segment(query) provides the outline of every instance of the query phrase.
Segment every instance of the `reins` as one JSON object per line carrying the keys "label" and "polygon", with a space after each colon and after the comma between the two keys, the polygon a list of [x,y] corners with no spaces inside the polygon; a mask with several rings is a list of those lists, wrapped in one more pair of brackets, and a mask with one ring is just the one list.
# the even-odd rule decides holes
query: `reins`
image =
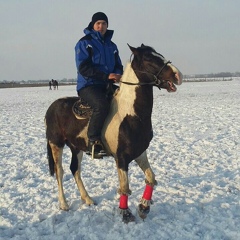
{"label": "reins", "polygon": [[154,79],[154,81],[150,82],[142,82],[134,83],[122,81],[119,82],[121,83],[129,85],[137,85],[141,86],[148,85],[156,86],[160,89],[161,89],[160,86],[163,83],[167,81],[168,80],[159,79],[159,75],[161,74],[163,70],[167,65],[167,64],[171,63],[171,61],[167,61],[159,71],[156,75],[149,72],[137,70],[134,70],[134,71],[146,74],[152,75]]}

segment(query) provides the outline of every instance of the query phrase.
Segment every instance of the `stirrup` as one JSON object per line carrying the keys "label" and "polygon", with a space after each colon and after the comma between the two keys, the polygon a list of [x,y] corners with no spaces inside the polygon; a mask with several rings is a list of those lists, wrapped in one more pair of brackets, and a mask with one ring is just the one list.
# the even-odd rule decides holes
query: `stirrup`
{"label": "stirrup", "polygon": [[[104,150],[104,147],[100,140],[97,140],[93,142],[89,142],[89,151],[85,153],[92,156],[92,159],[97,158],[97,159],[101,159],[104,157],[102,156],[107,156],[107,154]],[[100,149],[97,148],[102,148]]]}

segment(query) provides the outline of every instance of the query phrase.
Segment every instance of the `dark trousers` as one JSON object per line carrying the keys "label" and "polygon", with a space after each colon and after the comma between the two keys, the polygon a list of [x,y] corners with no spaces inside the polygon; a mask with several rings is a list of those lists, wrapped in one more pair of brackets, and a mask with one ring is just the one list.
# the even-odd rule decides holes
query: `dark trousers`
{"label": "dark trousers", "polygon": [[88,137],[90,141],[102,140],[101,139],[101,131],[105,120],[108,114],[110,106],[110,102],[107,97],[107,93],[106,86],[102,85],[92,85],[87,87],[83,88],[78,91],[78,95],[82,98],[92,107],[93,111],[92,115],[90,119],[88,131]]}

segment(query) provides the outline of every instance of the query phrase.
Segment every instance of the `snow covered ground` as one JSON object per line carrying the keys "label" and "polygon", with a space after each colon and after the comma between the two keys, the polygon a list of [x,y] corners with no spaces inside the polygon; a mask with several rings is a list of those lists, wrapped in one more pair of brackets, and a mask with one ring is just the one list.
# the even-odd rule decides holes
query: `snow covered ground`
{"label": "snow covered ground", "polygon": [[[154,203],[151,207],[151,211],[145,221],[138,218],[135,223],[123,224],[118,214],[118,202],[116,198],[116,190],[118,186],[118,180],[114,161],[111,157],[100,160],[91,160],[89,156],[84,156],[82,176],[86,187],[93,199],[97,201],[98,205],[90,207],[82,204],[76,185],[69,169],[70,157],[70,152],[68,148],[64,148],[64,186],[67,199],[70,204],[70,211],[66,212],[59,210],[57,195],[57,183],[55,177],[50,177],[47,160],[44,121],[45,112],[52,101],[60,97],[76,95],[75,86],[60,86],[58,91],[49,91],[48,87],[30,88],[0,89],[0,225],[0,239],[67,240],[106,240],[135,239],[142,240],[149,239],[210,240],[214,239],[235,240],[240,239],[240,178],[239,173],[240,151],[240,79],[229,82],[184,83],[178,88],[178,92],[169,94],[164,90],[154,89],[154,96],[155,100],[152,119],[154,130],[154,137],[148,150],[149,159],[156,176],[158,183],[153,194]],[[129,199],[129,207],[136,216],[136,208],[144,190],[144,176],[136,164],[132,161],[129,172],[130,186],[133,192]]]}

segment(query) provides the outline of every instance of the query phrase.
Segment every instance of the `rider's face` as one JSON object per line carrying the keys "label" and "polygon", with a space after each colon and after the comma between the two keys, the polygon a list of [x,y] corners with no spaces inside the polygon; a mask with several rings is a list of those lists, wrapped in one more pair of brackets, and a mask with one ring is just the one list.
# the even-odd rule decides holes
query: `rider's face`
{"label": "rider's face", "polygon": [[93,27],[94,30],[100,32],[103,37],[105,33],[106,33],[107,29],[108,26],[106,21],[102,20],[100,20],[96,22],[95,23]]}

